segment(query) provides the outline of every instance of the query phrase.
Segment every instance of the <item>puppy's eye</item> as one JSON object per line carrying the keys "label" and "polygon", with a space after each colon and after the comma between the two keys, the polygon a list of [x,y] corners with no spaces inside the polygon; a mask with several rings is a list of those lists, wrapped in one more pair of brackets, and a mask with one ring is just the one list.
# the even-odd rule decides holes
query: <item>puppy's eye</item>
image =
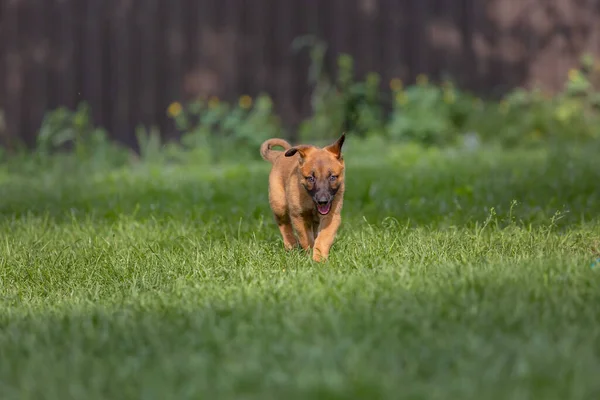
{"label": "puppy's eye", "polygon": [[330,181],[333,182],[337,179],[337,176],[333,175],[332,174],[329,178]]}
{"label": "puppy's eye", "polygon": [[315,180],[316,179],[312,176],[307,176],[306,179],[308,182],[313,183]]}

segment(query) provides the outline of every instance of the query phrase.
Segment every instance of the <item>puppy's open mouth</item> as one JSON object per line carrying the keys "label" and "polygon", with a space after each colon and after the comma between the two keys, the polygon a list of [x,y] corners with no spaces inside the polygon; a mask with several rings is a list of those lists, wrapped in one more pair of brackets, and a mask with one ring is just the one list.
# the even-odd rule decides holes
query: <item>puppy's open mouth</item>
{"label": "puppy's open mouth", "polygon": [[328,214],[331,208],[332,203],[330,200],[329,202],[320,204],[318,202],[316,205],[318,212],[322,215],[324,215]]}

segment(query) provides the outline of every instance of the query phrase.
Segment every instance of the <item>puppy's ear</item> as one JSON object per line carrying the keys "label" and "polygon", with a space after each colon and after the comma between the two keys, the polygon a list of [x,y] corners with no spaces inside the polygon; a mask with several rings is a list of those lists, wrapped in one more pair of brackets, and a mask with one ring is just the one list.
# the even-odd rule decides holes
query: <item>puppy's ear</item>
{"label": "puppy's ear", "polygon": [[286,157],[290,157],[298,153],[303,160],[313,149],[313,147],[309,145],[300,145],[291,148],[286,151],[285,154]]}
{"label": "puppy's ear", "polygon": [[345,140],[345,133],[342,133],[342,134],[338,140],[334,143],[324,148],[328,151],[330,152],[336,156],[336,158],[341,159],[342,157],[342,147]]}

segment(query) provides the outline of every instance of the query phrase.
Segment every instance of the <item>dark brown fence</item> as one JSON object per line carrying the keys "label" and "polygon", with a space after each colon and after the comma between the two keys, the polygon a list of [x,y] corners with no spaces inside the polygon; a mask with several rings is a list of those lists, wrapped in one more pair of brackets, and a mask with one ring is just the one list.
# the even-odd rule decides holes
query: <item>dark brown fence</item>
{"label": "dark brown fence", "polygon": [[134,128],[138,123],[159,125],[167,136],[173,134],[164,110],[170,102],[200,95],[215,95],[230,100],[242,94],[254,95],[264,91],[273,96],[279,112],[289,128],[310,112],[308,98],[311,88],[307,85],[308,51],[293,52],[291,42],[301,35],[313,34],[328,43],[327,64],[331,69],[340,51],[354,55],[358,76],[370,71],[381,73],[384,85],[392,76],[411,81],[419,72],[434,77],[450,75],[465,87],[483,94],[499,93],[516,86],[538,84],[552,90],[560,87],[568,69],[576,64],[579,56],[587,50],[600,55],[600,0],[0,0],[0,108],[3,112],[2,141],[6,143],[17,137],[32,144],[45,112],[61,105],[73,107],[85,99],[91,107],[95,123],[108,129],[111,136],[129,144],[134,144]]}

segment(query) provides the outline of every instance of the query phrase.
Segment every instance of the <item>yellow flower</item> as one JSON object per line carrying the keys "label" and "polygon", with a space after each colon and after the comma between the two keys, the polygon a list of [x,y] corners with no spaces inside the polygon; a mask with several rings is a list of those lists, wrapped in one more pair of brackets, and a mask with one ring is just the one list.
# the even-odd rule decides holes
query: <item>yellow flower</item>
{"label": "yellow flower", "polygon": [[573,101],[568,101],[563,103],[557,108],[556,113],[556,117],[559,121],[563,122],[567,122],[574,118],[580,116],[582,112],[581,103],[576,100],[571,100]]}
{"label": "yellow flower", "polygon": [[420,85],[426,85],[428,82],[428,77],[424,74],[419,74],[416,79],[417,84]]}
{"label": "yellow flower", "polygon": [[568,75],[570,81],[575,81],[579,76],[579,71],[576,69],[573,68],[569,70]]}
{"label": "yellow flower", "polygon": [[251,97],[247,95],[244,95],[240,97],[239,102],[239,106],[244,109],[249,109],[252,105],[253,101]]}
{"label": "yellow flower", "polygon": [[561,122],[565,122],[570,119],[571,115],[571,110],[567,106],[563,104],[556,111],[555,115],[557,119]]}
{"label": "yellow flower", "polygon": [[395,92],[398,91],[402,90],[403,86],[403,83],[401,79],[397,78],[393,78],[390,82],[390,89]]}
{"label": "yellow flower", "polygon": [[212,109],[217,107],[219,104],[219,98],[215,96],[211,96],[209,99],[208,103],[208,107]]}
{"label": "yellow flower", "polygon": [[183,108],[181,104],[178,102],[173,102],[168,106],[167,110],[167,114],[171,117],[176,117],[181,114]]}
{"label": "yellow flower", "polygon": [[451,89],[445,89],[444,92],[443,99],[445,103],[450,104],[454,104],[456,99],[456,97],[454,91]]}
{"label": "yellow flower", "polygon": [[408,103],[408,99],[405,93],[401,91],[402,92],[397,93],[395,97],[396,102],[401,105],[404,105]]}

